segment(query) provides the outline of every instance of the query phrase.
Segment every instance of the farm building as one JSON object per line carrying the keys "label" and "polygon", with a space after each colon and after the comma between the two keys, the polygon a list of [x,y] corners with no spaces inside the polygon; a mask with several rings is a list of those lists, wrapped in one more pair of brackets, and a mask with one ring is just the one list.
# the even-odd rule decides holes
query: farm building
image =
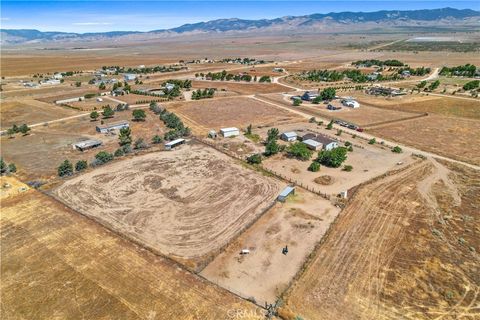
{"label": "farm building", "polygon": [[338,142],[326,136],[321,135],[317,135],[316,139],[314,140],[322,144],[322,149],[328,151],[338,147]]}
{"label": "farm building", "polygon": [[343,101],[342,99],[342,104],[345,106],[352,108],[359,108],[360,106],[360,104],[356,101],[352,99],[344,99]]}
{"label": "farm building", "polygon": [[70,98],[66,99],[58,100],[55,101],[55,104],[62,104],[66,103],[82,101],[86,99],[83,97],[73,97],[75,98]]}
{"label": "farm building", "polygon": [[174,89],[175,87],[175,85],[170,83],[166,83],[165,85],[165,89],[168,91],[170,91]]}
{"label": "farm building", "polygon": [[279,195],[278,194],[277,200],[281,202],[285,202],[286,198],[291,194],[295,194],[295,188],[291,186],[288,186],[284,188]]}
{"label": "farm building", "polygon": [[129,125],[128,121],[118,121],[120,122],[115,122],[108,124],[96,126],[96,131],[102,133],[106,133],[110,132],[114,130],[118,130],[129,127]]}
{"label": "farm building", "polygon": [[97,147],[101,145],[102,145],[102,141],[98,140],[90,139],[91,140],[86,140],[76,143],[72,145],[74,149],[78,150],[83,152],[83,151]]}
{"label": "farm building", "polygon": [[41,84],[44,85],[57,85],[61,83],[61,81],[57,79],[49,79],[42,81]]}
{"label": "farm building", "polygon": [[208,137],[213,139],[217,138],[217,132],[214,130],[210,130],[208,134]]}
{"label": "farm building", "polygon": [[55,73],[53,76],[54,79],[58,79],[58,80],[63,78],[63,75],[60,73]]}
{"label": "farm building", "polygon": [[307,101],[311,101],[315,99],[315,98],[319,96],[318,92],[306,91],[301,97],[302,100]]}
{"label": "farm building", "polygon": [[220,129],[220,132],[223,137],[228,137],[239,136],[240,134],[240,132],[238,128],[232,127],[228,127],[230,128],[224,128]]}
{"label": "farm building", "polygon": [[177,146],[182,144],[185,143],[185,139],[181,138],[177,139],[176,139],[167,143],[165,143],[165,148],[166,150],[170,150]]}
{"label": "farm building", "polygon": [[319,142],[315,140],[311,139],[307,139],[302,141],[308,148],[312,150],[317,151],[322,149],[322,143]]}
{"label": "farm building", "polygon": [[124,80],[127,81],[131,81],[136,79],[137,78],[136,74],[124,74]]}
{"label": "farm building", "polygon": [[293,132],[286,132],[282,133],[280,137],[282,140],[290,142],[293,141],[297,140],[297,135],[296,133],[292,131]]}

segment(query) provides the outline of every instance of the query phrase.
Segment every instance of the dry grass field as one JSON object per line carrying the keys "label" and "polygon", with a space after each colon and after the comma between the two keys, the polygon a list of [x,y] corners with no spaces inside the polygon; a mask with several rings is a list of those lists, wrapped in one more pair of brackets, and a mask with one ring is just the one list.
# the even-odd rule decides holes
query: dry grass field
{"label": "dry grass field", "polygon": [[[286,288],[316,244],[322,237],[339,212],[339,208],[334,207],[330,202],[297,187],[295,195],[290,197],[285,203],[278,203],[258,220],[254,225],[233,242],[203,270],[201,274],[211,281],[240,294],[248,299],[252,297],[260,304],[273,303],[276,299]],[[250,249],[250,255],[240,255],[241,249]],[[289,251],[287,255],[282,254],[282,250],[287,244]]]}
{"label": "dry grass field", "polygon": [[2,102],[0,108],[0,126],[1,130],[5,130],[15,124],[19,125],[24,124],[31,124],[58,119],[78,114],[79,113],[75,110],[31,99],[24,99],[17,101]]}
{"label": "dry grass field", "polygon": [[427,162],[417,164],[396,174],[361,187],[341,214],[333,228],[297,282],[291,287],[286,296],[286,306],[282,311],[285,319],[293,319],[293,315],[300,315],[306,319],[458,319],[478,319],[478,296],[480,289],[478,248],[479,244],[479,212],[480,186],[477,172],[464,167]]}
{"label": "dry grass field", "polygon": [[293,121],[300,119],[298,115],[246,97],[213,99],[208,99],[183,103],[175,103],[169,104],[168,109],[182,117],[195,133],[206,134],[210,129],[214,129],[218,130],[222,127],[230,127],[235,126],[240,128],[244,128],[250,124],[257,125],[278,124]]}
{"label": "dry grass field", "polygon": [[373,128],[368,131],[371,134],[376,135],[421,149],[454,159],[478,165],[480,164],[480,145],[476,142],[480,141],[480,121],[453,117],[447,117],[436,115],[428,115],[430,116]]}
{"label": "dry grass field", "polygon": [[469,100],[452,97],[446,97],[419,95],[416,94],[392,98],[378,97],[373,96],[362,93],[355,93],[355,98],[362,104],[379,108],[398,111],[424,113],[424,112],[437,114],[446,116],[461,117],[480,120],[480,101]]}
{"label": "dry grass field", "polygon": [[[278,182],[245,169],[226,156],[214,150],[199,144],[189,144],[170,152],[152,153],[107,165],[69,180],[54,191],[55,196],[73,208],[130,237],[161,253],[184,263],[192,269],[201,268],[204,261],[214,254],[274,201],[279,189]],[[138,206],[140,200],[144,205]]]}
{"label": "dry grass field", "polygon": [[241,95],[246,95],[268,93],[280,92],[284,92],[288,89],[278,84],[272,83],[251,83],[239,82],[203,81],[196,80],[192,82],[192,88],[215,88],[219,91],[224,90],[233,92],[237,93]]}
{"label": "dry grass field", "polygon": [[242,310],[243,319],[263,319],[262,312],[252,304],[238,298],[228,292],[209,283],[180,268],[171,262],[157,256],[110,232],[96,223],[68,209],[57,201],[35,190],[2,200],[2,215],[0,223],[2,249],[1,254],[1,294],[2,300],[1,307],[2,319],[203,319],[225,319],[237,310]]}

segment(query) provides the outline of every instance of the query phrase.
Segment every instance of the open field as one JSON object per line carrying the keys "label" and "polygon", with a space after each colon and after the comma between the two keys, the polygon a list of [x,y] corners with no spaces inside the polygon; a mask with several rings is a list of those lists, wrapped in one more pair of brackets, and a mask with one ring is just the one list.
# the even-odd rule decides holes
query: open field
{"label": "open field", "polygon": [[[250,228],[232,243],[203,270],[201,274],[213,282],[239,293],[246,298],[252,297],[263,306],[264,302],[273,303],[283,291],[299,269],[318,241],[324,234],[329,226],[340,210],[333,206],[330,202],[311,193],[297,188],[295,195],[290,197],[285,203],[278,203],[264,215]],[[249,249],[251,254],[245,255],[239,254],[242,249]],[[287,244],[289,251],[287,255],[282,254],[282,250]]]}
{"label": "open field", "polygon": [[38,100],[43,101],[49,103],[53,103],[58,100],[70,99],[71,98],[83,97],[87,94],[97,94],[101,92],[102,91],[99,91],[97,87],[85,87],[85,88],[69,90],[59,90],[54,93],[56,94],[51,94],[43,96],[38,98]]}
{"label": "open field", "polygon": [[480,283],[478,268],[479,258],[475,252],[479,245],[478,202],[480,189],[477,172],[464,167],[446,166],[428,161],[417,164],[399,173],[361,187],[341,214],[333,228],[297,282],[291,287],[286,296],[286,307],[282,313],[286,315],[296,314],[309,319],[431,319],[436,318],[453,319],[457,318],[474,319],[478,316],[478,298]]}
{"label": "open field", "polygon": [[0,129],[4,130],[10,127],[14,124],[20,125],[23,124],[30,124],[53,120],[78,114],[76,110],[55,105],[31,99],[24,99],[17,101],[1,102],[0,113]]}
{"label": "open field", "polygon": [[436,115],[428,115],[430,116],[411,120],[377,127],[369,130],[368,133],[376,135],[402,143],[413,146],[420,149],[469,163],[480,165],[480,145],[475,141],[480,141],[480,121],[453,117],[447,117]]}
{"label": "open field", "polygon": [[355,95],[356,100],[363,104],[380,108],[399,111],[422,113],[427,112],[447,116],[462,117],[472,119],[480,119],[480,100],[476,101],[463,99],[459,99],[454,97],[445,97],[421,95],[416,94],[397,97],[393,98],[377,97],[363,93],[357,92],[353,95]]}
{"label": "open field", "polygon": [[1,292],[2,302],[1,307],[2,319],[174,319],[226,319],[231,310],[241,309],[250,312],[242,319],[263,319],[262,312],[253,305],[232,295],[227,291],[210,284],[170,262],[140,248],[110,232],[96,223],[79,215],[53,199],[34,190],[2,200],[1,237],[2,246],[1,255]]}
{"label": "open field", "polygon": [[241,97],[237,98],[208,99],[183,103],[173,103],[168,105],[168,109],[176,113],[181,117],[185,119],[189,126],[197,133],[205,134],[211,129],[218,129],[222,127],[229,127],[236,126],[240,128],[244,128],[250,124],[259,125],[263,125],[277,123],[283,123],[293,121],[300,119],[298,115],[246,97]]}
{"label": "open field", "polygon": [[[202,267],[202,263],[224,245],[266,208],[272,204],[280,188],[277,182],[247,170],[226,156],[210,148],[197,144],[183,146],[171,152],[152,153],[107,165],[67,181],[54,191],[55,195],[68,205],[108,226],[129,236],[163,254],[183,262],[189,267],[194,269]],[[137,206],[139,200],[146,205]]]}
{"label": "open field", "polygon": [[233,92],[237,93],[241,95],[245,95],[265,93],[283,92],[289,89],[277,84],[271,83],[254,83],[242,82],[210,81],[202,81],[196,80],[192,82],[192,88],[215,88],[219,91],[224,90]]}
{"label": "open field", "polygon": [[[100,124],[101,120],[91,121],[88,116],[82,117],[51,124],[47,126],[39,126],[32,129],[29,135],[25,136],[18,134],[10,140],[7,136],[1,136],[2,156],[9,162],[13,162],[17,165],[19,178],[26,181],[41,179],[48,180],[56,177],[58,165],[67,158],[74,163],[79,160],[86,160],[91,161],[99,151],[113,152],[119,147],[117,135],[109,135],[97,133],[95,127]],[[162,136],[165,131],[165,125],[152,113],[147,110],[147,116],[144,122],[131,121],[132,117],[131,110],[130,111],[116,112],[114,118],[102,120],[106,123],[114,122],[122,120],[128,120],[131,128],[134,141],[138,138],[143,138],[148,144],[155,134]],[[82,152],[73,149],[71,144],[88,139],[97,139],[103,142],[103,146]]]}
{"label": "open field", "polygon": [[[313,104],[308,102],[304,102],[299,106],[293,106],[289,97],[281,94],[268,94],[266,95],[259,95],[258,97],[272,102],[281,104],[293,110],[298,110],[311,115],[328,119],[340,119],[364,127],[389,121],[399,121],[413,117],[418,116],[418,114],[409,113],[397,110],[382,109],[363,105],[359,108],[355,109],[342,106],[342,109],[333,111],[326,109],[327,105],[323,104]],[[337,105],[341,105],[340,103],[336,103]]]}

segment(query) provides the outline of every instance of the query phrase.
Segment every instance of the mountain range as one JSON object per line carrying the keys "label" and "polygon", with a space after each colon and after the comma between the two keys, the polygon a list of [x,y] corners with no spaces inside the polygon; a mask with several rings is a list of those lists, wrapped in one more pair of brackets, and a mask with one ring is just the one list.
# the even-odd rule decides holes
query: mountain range
{"label": "mountain range", "polygon": [[382,27],[426,26],[456,25],[461,24],[480,25],[480,12],[469,9],[440,8],[442,9],[431,9],[404,11],[389,11],[385,10],[373,12],[345,12],[321,14],[313,14],[301,16],[289,16],[273,19],[248,20],[235,18],[227,19],[222,19],[183,25],[175,28],[154,30],[146,32],[132,31],[119,31],[92,33],[44,32],[33,29],[1,29],[1,44],[16,44],[55,41],[92,41],[106,39],[127,37],[144,38],[175,36],[186,34],[207,33],[237,33],[260,32],[270,33],[289,32],[306,32],[310,33],[321,32],[338,32],[352,30],[351,26],[355,24],[355,30],[364,30]]}

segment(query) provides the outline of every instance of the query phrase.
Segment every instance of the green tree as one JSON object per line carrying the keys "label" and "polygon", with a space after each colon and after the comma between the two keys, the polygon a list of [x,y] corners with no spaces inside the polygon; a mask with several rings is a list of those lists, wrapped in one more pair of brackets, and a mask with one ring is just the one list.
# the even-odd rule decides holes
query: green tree
{"label": "green tree", "polygon": [[72,163],[68,160],[64,160],[60,165],[57,170],[58,172],[58,176],[62,177],[65,176],[69,176],[73,174],[73,167]]}
{"label": "green tree", "polygon": [[415,85],[417,86],[417,88],[421,89],[419,88],[424,88],[426,86],[427,82],[428,81],[423,80],[425,81],[421,81],[419,84]]}
{"label": "green tree", "polygon": [[8,172],[11,173],[15,173],[17,170],[16,165],[14,163],[10,163],[9,165],[8,163]]}
{"label": "green tree", "polygon": [[75,171],[79,172],[80,171],[85,170],[88,166],[88,164],[86,160],[79,160],[75,165]]}
{"label": "green tree", "polygon": [[99,114],[97,111],[92,111],[90,114],[90,118],[94,121],[96,121],[100,115]]}
{"label": "green tree", "polygon": [[343,171],[345,171],[349,172],[353,170],[353,166],[349,165],[345,165],[343,168]]}
{"label": "green tree", "polygon": [[4,157],[0,157],[0,173],[3,174],[7,171],[7,167],[8,168],[6,163],[3,158]]}
{"label": "green tree", "polygon": [[477,88],[480,86],[480,80],[475,80],[468,82],[465,85],[464,83],[463,89],[467,91],[470,90]]}
{"label": "green tree", "polygon": [[80,87],[81,86],[81,82],[79,81],[78,80],[75,84],[76,87]]}
{"label": "green tree", "polygon": [[402,153],[402,149],[398,146],[396,146],[392,148],[392,152],[397,153]]}
{"label": "green tree", "polygon": [[95,155],[95,157],[96,161],[100,164],[103,164],[108,162],[112,160],[113,160],[114,157],[113,154],[109,153],[105,151],[101,151]]}
{"label": "green tree", "polygon": [[144,149],[148,147],[148,146],[145,142],[143,138],[139,138],[135,141],[134,146],[134,148],[137,149]]}
{"label": "green tree", "polygon": [[102,82],[101,84],[100,82],[99,89],[100,90],[105,90],[106,88],[105,84]]}
{"label": "green tree", "polygon": [[110,106],[111,105],[107,105],[103,107],[103,109],[102,114],[103,118],[111,118],[113,117],[115,112]]}
{"label": "green tree", "polygon": [[267,131],[267,143],[273,140],[277,140],[278,134],[279,134],[279,130],[276,128],[272,128]]}
{"label": "green tree", "polygon": [[432,82],[428,88],[430,92],[431,91],[432,91],[436,89],[440,85],[440,81],[438,80],[434,81],[433,84]]}
{"label": "green tree", "polygon": [[252,124],[249,124],[247,127],[246,131],[246,135],[251,135],[252,133]]}
{"label": "green tree", "polygon": [[120,129],[119,136],[119,144],[120,146],[131,145],[132,141],[131,133],[131,129],[128,127]]}
{"label": "green tree", "polygon": [[376,139],[375,138],[371,138],[373,139],[370,139],[368,143],[372,145],[376,143]]}
{"label": "green tree", "polygon": [[313,153],[304,143],[300,142],[296,142],[288,146],[286,150],[288,155],[292,157],[294,157],[303,161],[310,159]]}
{"label": "green tree", "polygon": [[313,161],[308,168],[308,170],[314,172],[318,172],[320,169],[320,164],[318,162],[314,161]]}
{"label": "green tree", "polygon": [[115,158],[116,157],[120,157],[124,155],[125,153],[123,149],[121,148],[117,149],[114,153]]}
{"label": "green tree", "polygon": [[335,88],[328,87],[330,88],[326,88],[320,92],[320,97],[324,100],[330,100],[334,99],[336,95],[336,91]]}
{"label": "green tree", "polygon": [[262,158],[261,154],[254,154],[248,157],[247,158],[247,162],[250,164],[260,164],[262,162]]}
{"label": "green tree", "polygon": [[319,152],[317,160],[319,163],[324,165],[328,167],[332,167],[335,168],[340,167],[343,162],[347,159],[347,149],[343,147],[339,147],[332,150],[323,150]]}
{"label": "green tree", "polygon": [[14,129],[13,128],[9,128],[7,131],[7,136],[8,134],[9,138],[13,138],[14,134],[16,133]]}
{"label": "green tree", "polygon": [[293,99],[293,106],[299,106],[301,105],[302,101],[301,99]]}
{"label": "green tree", "polygon": [[162,137],[158,136],[160,135],[155,135],[152,139],[152,143],[154,144],[158,144],[162,142],[163,141]]}
{"label": "green tree", "polygon": [[280,147],[275,139],[268,141],[265,147],[265,156],[269,156],[277,154],[280,150]]}
{"label": "green tree", "polygon": [[333,123],[334,123],[332,119],[327,125],[326,128],[327,130],[331,130],[333,127]]}
{"label": "green tree", "polygon": [[134,121],[145,121],[146,115],[145,111],[140,109],[137,109],[132,112],[132,115],[134,119]]}
{"label": "green tree", "polygon": [[27,126],[29,125],[23,124],[19,127],[18,131],[19,130],[24,136],[28,134],[28,133],[31,129]]}

